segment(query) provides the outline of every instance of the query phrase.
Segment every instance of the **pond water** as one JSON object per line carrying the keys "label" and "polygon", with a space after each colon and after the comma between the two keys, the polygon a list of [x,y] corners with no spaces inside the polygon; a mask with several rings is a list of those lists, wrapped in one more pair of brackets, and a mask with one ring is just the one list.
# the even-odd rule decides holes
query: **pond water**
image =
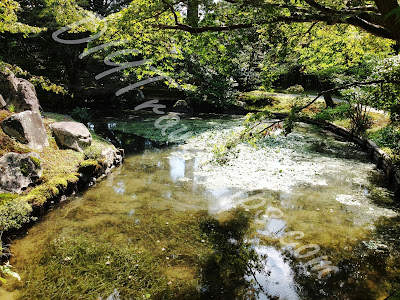
{"label": "pond water", "polygon": [[385,187],[382,175],[356,146],[330,134],[302,124],[289,136],[270,136],[255,144],[239,144],[221,161],[215,158],[222,143],[241,130],[240,119],[207,119],[210,128],[202,127],[194,138],[179,146],[155,143],[118,128],[118,119],[105,119],[94,126],[110,129],[107,135],[129,150],[125,163],[104,180],[51,211],[22,237],[12,243],[11,250],[15,256],[10,261],[22,278],[22,282],[12,281],[0,293],[0,298],[45,299],[346,299],[399,299],[400,281],[400,236],[398,207],[390,190]]}

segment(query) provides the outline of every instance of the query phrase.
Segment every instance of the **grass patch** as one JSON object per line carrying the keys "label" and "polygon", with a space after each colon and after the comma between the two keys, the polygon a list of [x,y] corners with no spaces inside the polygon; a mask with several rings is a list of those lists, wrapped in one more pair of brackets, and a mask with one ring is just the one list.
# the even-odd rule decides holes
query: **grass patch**
{"label": "grass patch", "polygon": [[[241,94],[239,100],[243,99],[247,105],[246,109],[253,110],[267,110],[271,112],[280,113],[289,113],[294,105],[300,106],[304,105],[311,100],[311,98],[305,97],[295,97],[292,95],[280,93],[274,93],[262,91],[253,91]],[[313,115],[321,111],[325,107],[325,103],[323,99],[319,99],[313,104],[310,107],[306,108],[303,112]]]}
{"label": "grass patch", "polygon": [[[23,224],[27,223],[33,219],[30,215],[32,208],[30,204],[23,199],[11,197],[7,196],[7,200],[3,200],[0,206],[0,226],[1,232],[6,231],[13,228],[17,229],[21,227]],[[0,252],[1,257],[2,252]]]}

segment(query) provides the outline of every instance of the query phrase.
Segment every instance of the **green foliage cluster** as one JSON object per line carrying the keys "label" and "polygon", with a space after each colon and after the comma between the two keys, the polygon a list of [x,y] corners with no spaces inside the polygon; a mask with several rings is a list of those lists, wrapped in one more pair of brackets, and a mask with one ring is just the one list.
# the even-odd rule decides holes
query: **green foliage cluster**
{"label": "green foliage cluster", "polygon": [[33,219],[30,214],[32,210],[31,206],[28,202],[23,199],[18,198],[10,200],[3,201],[0,205],[0,232],[6,231],[12,228],[16,229],[20,228],[24,224],[29,222]]}
{"label": "green foliage cluster", "polygon": [[18,22],[17,12],[21,9],[20,5],[18,1],[10,0],[2,0],[0,3],[0,33],[8,32],[13,33],[22,33],[26,35],[30,33],[38,33],[43,29],[33,26],[29,26],[29,25]]}
{"label": "green foliage cluster", "polygon": [[103,148],[99,147],[99,145],[94,144],[90,146],[85,148],[84,151],[84,158],[87,160],[96,160],[100,158],[101,157],[101,153]]}
{"label": "green foliage cluster", "polygon": [[[41,87],[45,91],[52,92],[58,94],[67,95],[68,93],[67,89],[63,86],[55,83],[48,79],[47,77],[34,75],[18,66],[7,63],[0,60],[0,70],[2,71],[9,70],[19,77],[24,77],[37,87]],[[14,111],[13,110],[9,108],[10,111]]]}
{"label": "green foliage cluster", "polygon": [[387,147],[391,149],[395,155],[399,158],[400,154],[400,129],[398,126],[390,125],[374,133],[371,137],[375,141],[377,142],[378,146],[383,147]]}
{"label": "green foliage cluster", "polygon": [[91,120],[90,109],[88,108],[84,108],[76,107],[69,113],[71,117],[75,120],[86,124]]}
{"label": "green foliage cluster", "polygon": [[365,90],[373,99],[373,106],[390,112],[392,121],[400,121],[400,55],[386,58],[377,63],[370,77],[371,80],[382,80],[382,82],[366,87]]}
{"label": "green foliage cluster", "polygon": [[[19,274],[11,270],[12,266],[9,263],[9,262],[4,263],[6,264],[0,265],[0,274],[2,274],[4,276],[11,276],[17,278],[19,281],[20,279],[20,278]],[[6,279],[0,276],[0,282],[3,282],[1,283],[6,284]],[[1,248],[0,246],[0,250],[3,250]],[[1,251],[0,252],[1,254]]]}

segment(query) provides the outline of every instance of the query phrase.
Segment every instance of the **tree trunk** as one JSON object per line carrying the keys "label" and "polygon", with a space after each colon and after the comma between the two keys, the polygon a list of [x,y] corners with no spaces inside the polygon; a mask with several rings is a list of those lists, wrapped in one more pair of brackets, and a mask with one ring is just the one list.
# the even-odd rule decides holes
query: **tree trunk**
{"label": "tree trunk", "polygon": [[199,18],[198,15],[199,9],[199,5],[198,0],[188,0],[187,11],[187,19],[188,25],[190,25],[192,27],[198,27]]}
{"label": "tree trunk", "polygon": [[[331,108],[335,107],[335,104],[332,98],[331,93],[325,93],[323,94],[326,105],[326,107],[331,107]],[[318,80],[320,85],[321,91],[329,90],[331,87],[328,80],[324,79],[323,79],[318,76]]]}
{"label": "tree trunk", "polygon": [[400,28],[399,24],[400,20],[400,8],[399,4],[397,0],[374,0],[375,3],[383,17],[384,27],[388,28],[393,34],[395,40],[400,41]]}

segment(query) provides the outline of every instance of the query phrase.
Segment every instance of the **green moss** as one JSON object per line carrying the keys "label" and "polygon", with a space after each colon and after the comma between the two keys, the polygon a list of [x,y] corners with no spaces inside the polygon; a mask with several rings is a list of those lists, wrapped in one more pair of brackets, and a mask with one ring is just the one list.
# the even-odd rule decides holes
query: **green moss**
{"label": "green moss", "polygon": [[41,167],[41,164],[40,159],[37,158],[33,156],[29,156],[29,157],[36,167],[39,168]]}
{"label": "green moss", "polygon": [[20,165],[20,169],[23,175],[27,177],[29,174],[29,168],[27,164],[28,163],[23,163]]}
{"label": "green moss", "polygon": [[4,193],[0,194],[0,203],[3,203],[7,201],[12,200],[18,197],[18,195],[16,194],[7,193]]}
{"label": "green moss", "polygon": [[60,190],[66,189],[68,185],[68,183],[66,179],[62,177],[58,177],[51,180],[47,183],[50,187],[51,186],[55,187]]}
{"label": "green moss", "polygon": [[98,161],[93,159],[88,159],[83,161],[82,161],[79,166],[79,168],[83,168],[96,167],[98,166]]}
{"label": "green moss", "polygon": [[77,183],[79,180],[79,176],[78,178],[79,174],[77,173],[72,173],[64,177],[67,182],[70,183]]}

